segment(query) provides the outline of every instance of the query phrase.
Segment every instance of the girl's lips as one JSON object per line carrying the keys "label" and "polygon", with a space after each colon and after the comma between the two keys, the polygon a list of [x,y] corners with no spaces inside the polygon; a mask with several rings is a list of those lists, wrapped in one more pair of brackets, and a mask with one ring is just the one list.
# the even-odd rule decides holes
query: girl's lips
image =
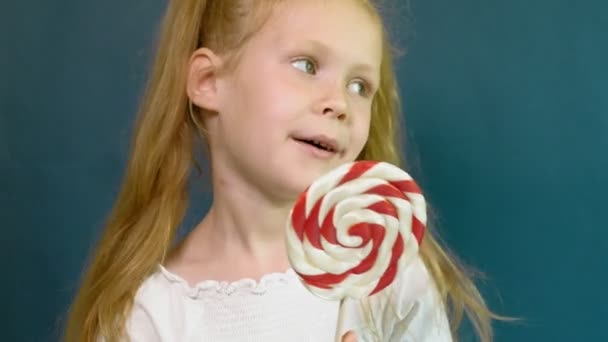
{"label": "girl's lips", "polygon": [[301,149],[310,155],[316,158],[326,160],[333,158],[337,153],[337,152],[325,150],[303,141],[293,138],[294,142],[299,145]]}
{"label": "girl's lips", "polygon": [[300,136],[298,135],[293,137],[295,140],[299,141],[314,142],[319,144],[323,146],[328,150],[335,153],[341,153],[343,148],[337,141],[337,140],[325,135],[304,135]]}

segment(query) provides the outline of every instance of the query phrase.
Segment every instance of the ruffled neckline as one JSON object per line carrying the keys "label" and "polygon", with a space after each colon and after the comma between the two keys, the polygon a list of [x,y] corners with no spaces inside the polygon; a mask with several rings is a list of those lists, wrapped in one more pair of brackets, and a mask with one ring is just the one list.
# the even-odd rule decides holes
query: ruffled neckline
{"label": "ruffled neckline", "polygon": [[276,272],[265,274],[258,280],[250,278],[245,278],[235,281],[204,280],[194,285],[190,285],[187,281],[178,275],[166,269],[163,265],[159,264],[158,267],[162,276],[168,280],[169,282],[178,286],[184,291],[187,296],[193,299],[200,298],[202,295],[212,293],[230,296],[237,294],[244,294],[263,295],[269,290],[278,286],[285,285],[297,280],[297,275],[294,270],[290,268],[284,272]]}

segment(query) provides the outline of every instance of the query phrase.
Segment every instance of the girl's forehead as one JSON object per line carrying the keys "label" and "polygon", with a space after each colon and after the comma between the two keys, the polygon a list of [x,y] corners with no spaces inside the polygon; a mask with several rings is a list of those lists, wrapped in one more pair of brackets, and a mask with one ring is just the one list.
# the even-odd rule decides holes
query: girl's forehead
{"label": "girl's forehead", "polygon": [[266,23],[258,33],[270,44],[276,44],[277,47],[304,44],[322,50],[331,50],[337,53],[356,55],[372,62],[380,60],[382,51],[382,26],[368,8],[364,7],[359,0],[290,0],[280,2],[273,10]]}
{"label": "girl's forehead", "polygon": [[[350,23],[355,25],[364,23],[378,25],[379,17],[370,6],[366,5],[363,0],[288,0],[286,1],[280,1],[274,6],[270,16],[270,21],[279,21],[290,26],[294,26],[305,20],[311,24],[327,22],[345,23],[351,20],[355,21]],[[286,20],[280,21],[281,18]]]}

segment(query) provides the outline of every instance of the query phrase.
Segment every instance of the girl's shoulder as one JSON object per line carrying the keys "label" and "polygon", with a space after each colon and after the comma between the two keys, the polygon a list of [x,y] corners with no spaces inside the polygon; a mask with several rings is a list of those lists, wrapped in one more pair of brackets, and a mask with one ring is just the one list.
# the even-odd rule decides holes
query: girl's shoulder
{"label": "girl's shoulder", "polygon": [[174,341],[183,340],[177,334],[186,327],[186,323],[191,315],[188,303],[187,302],[188,298],[185,294],[184,290],[176,286],[176,281],[172,279],[170,275],[163,267],[159,265],[156,271],[147,277],[138,289],[134,298],[133,305],[131,312],[127,320],[127,331],[130,341],[136,342],[143,341]]}

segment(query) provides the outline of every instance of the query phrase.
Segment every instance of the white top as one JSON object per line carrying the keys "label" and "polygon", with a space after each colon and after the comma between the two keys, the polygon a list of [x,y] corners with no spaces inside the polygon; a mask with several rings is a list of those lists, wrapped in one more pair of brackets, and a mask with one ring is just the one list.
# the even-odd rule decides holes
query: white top
{"label": "white top", "polygon": [[[301,341],[328,342],[335,341],[339,303],[320,299],[310,293],[302,284],[293,270],[265,275],[259,282],[251,279],[244,279],[232,283],[206,280],[192,287],[182,278],[159,266],[159,270],[146,279],[135,296],[133,309],[127,323],[127,332],[132,342],[199,342],[204,341],[237,342]],[[363,301],[346,300],[343,309],[345,314],[342,331],[355,330],[359,342],[395,342],[399,341],[436,342],[452,341],[448,322],[435,287],[423,262],[418,256],[411,265],[402,271],[394,283],[379,293]]]}

